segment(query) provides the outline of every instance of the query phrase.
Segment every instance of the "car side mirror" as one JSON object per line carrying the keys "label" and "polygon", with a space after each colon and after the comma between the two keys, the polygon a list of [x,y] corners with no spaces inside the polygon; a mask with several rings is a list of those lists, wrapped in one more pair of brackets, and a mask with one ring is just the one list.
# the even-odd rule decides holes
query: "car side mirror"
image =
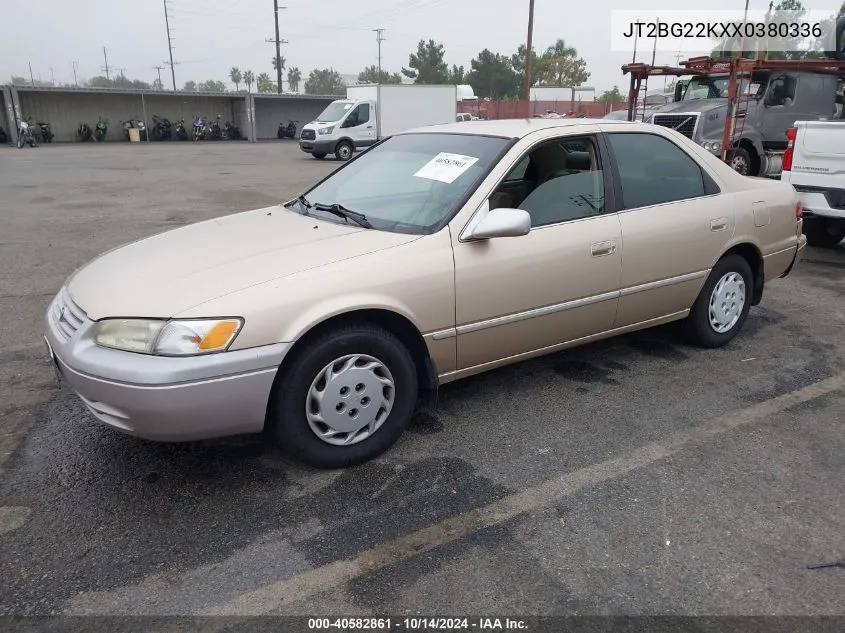
{"label": "car side mirror", "polygon": [[471,228],[467,235],[467,239],[485,239],[507,237],[515,237],[527,235],[531,228],[531,217],[525,210],[513,208],[496,208],[483,213],[483,217]]}

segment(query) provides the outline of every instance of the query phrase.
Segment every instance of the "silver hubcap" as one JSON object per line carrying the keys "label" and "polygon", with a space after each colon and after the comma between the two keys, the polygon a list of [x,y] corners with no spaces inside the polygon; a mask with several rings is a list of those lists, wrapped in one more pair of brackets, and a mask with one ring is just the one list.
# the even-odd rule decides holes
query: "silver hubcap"
{"label": "silver hubcap", "polygon": [[709,319],[711,327],[718,333],[725,333],[732,329],[737,323],[744,308],[746,292],[744,279],[740,274],[733,272],[724,275],[715,286],[712,292],[709,304]]}
{"label": "silver hubcap", "polygon": [[749,167],[747,162],[744,157],[735,157],[731,162],[730,166],[739,173],[743,174],[747,174]]}
{"label": "silver hubcap", "polygon": [[356,354],[342,357],[328,364],[319,372],[309,388],[306,398],[306,416],[311,430],[322,440],[333,445],[343,446],[355,444],[373,435],[382,425],[389,415],[395,399],[395,389],[393,377],[385,365],[375,358],[367,355]]}
{"label": "silver hubcap", "polygon": [[345,145],[340,148],[339,153],[340,151],[341,158],[345,159],[349,157],[351,153],[351,152],[348,146]]}

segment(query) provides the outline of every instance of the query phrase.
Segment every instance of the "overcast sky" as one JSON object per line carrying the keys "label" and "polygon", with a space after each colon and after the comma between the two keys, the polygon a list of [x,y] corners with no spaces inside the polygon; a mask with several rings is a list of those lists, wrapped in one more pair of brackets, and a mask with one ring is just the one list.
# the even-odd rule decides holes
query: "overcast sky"
{"label": "overcast sky", "polygon": [[[526,39],[528,0],[280,0],[280,31],[285,43],[281,54],[303,71],[303,80],[313,68],[332,67],[340,73],[355,73],[378,60],[375,28],[385,28],[381,65],[387,70],[399,71],[420,38],[432,38],[445,45],[447,63],[468,66],[471,59],[484,48],[510,55]],[[152,68],[168,59],[163,0],[28,0],[7,16],[16,21],[25,14],[28,26],[10,23],[0,42],[0,84],[13,74],[28,77],[30,62],[36,79],[51,80],[51,68],[57,83],[73,81],[72,61],[76,61],[78,76],[88,78],[103,74],[103,45],[107,48],[109,65],[130,77],[152,82],[158,73]],[[273,0],[168,0],[178,88],[188,80],[218,79],[229,83],[228,72],[232,66],[273,74],[274,45],[264,41],[274,37]],[[587,83],[598,91],[627,85],[619,67],[632,59],[630,53],[610,52],[610,11],[614,9],[678,9],[677,0],[626,1],[622,0],[536,0],[534,42],[539,51],[561,37],[584,57],[591,76]],[[707,9],[742,9],[743,1],[710,0]],[[675,63],[673,54],[657,52],[657,63]],[[751,0],[751,10],[766,10],[769,1]],[[804,3],[808,8],[826,9],[836,3]],[[166,66],[161,75],[166,87],[171,87],[169,70]],[[650,46],[637,61],[651,61]]]}

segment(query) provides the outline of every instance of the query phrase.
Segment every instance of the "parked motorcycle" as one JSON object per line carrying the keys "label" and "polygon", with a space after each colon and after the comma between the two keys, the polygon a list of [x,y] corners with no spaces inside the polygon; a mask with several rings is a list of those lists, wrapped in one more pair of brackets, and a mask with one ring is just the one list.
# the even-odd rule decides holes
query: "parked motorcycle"
{"label": "parked motorcycle", "polygon": [[280,123],[277,133],[277,138],[282,139],[287,138],[296,139],[297,125],[298,121],[289,120],[287,125]]}
{"label": "parked motorcycle", "polygon": [[91,140],[92,136],[92,132],[90,126],[85,122],[81,122],[78,127],[77,131],[77,135],[80,142],[86,142]]}
{"label": "parked motorcycle", "polygon": [[41,138],[42,142],[51,143],[55,135],[52,132],[49,123],[38,121],[36,124],[38,128],[38,132]]}
{"label": "parked motorcycle", "polygon": [[31,147],[37,147],[38,145],[35,138],[31,121],[31,117],[26,119],[22,119],[19,124],[18,135],[18,142],[17,144],[18,148],[22,148],[27,144]]}
{"label": "parked motorcycle", "polygon": [[98,122],[95,127],[94,134],[96,141],[100,142],[103,141],[106,136],[108,129],[108,119],[98,118]]}
{"label": "parked motorcycle", "polygon": [[130,133],[130,129],[134,128],[139,129],[139,137],[141,141],[146,141],[147,135],[146,126],[144,122],[134,118],[126,121],[121,121],[123,128],[124,137],[127,141],[131,140]]}
{"label": "parked motorcycle", "polygon": [[196,116],[193,121],[193,125],[191,133],[191,137],[192,141],[197,141],[205,139],[206,124],[203,118]]}
{"label": "parked motorcycle", "polygon": [[228,138],[230,140],[240,140],[241,136],[239,127],[235,126],[230,122],[227,121],[224,126],[224,138]]}
{"label": "parked motorcycle", "polygon": [[153,115],[152,138],[155,141],[162,141],[172,138],[172,124],[168,119]]}
{"label": "parked motorcycle", "polygon": [[212,122],[210,126],[210,136],[211,140],[223,140],[221,124],[220,123],[221,115],[217,115],[216,121]]}
{"label": "parked motorcycle", "polygon": [[184,123],[184,119],[180,119],[176,124],[175,129],[175,135],[177,139],[183,141],[188,140],[189,135],[185,127]]}

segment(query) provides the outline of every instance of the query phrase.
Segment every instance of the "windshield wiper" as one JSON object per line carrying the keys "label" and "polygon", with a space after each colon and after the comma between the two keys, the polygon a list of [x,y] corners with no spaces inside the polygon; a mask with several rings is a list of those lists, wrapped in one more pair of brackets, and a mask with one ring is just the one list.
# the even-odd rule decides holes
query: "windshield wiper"
{"label": "windshield wiper", "polygon": [[368,220],[364,214],[345,208],[342,204],[336,203],[330,205],[326,204],[317,203],[310,206],[320,211],[324,211],[332,214],[347,220],[351,219],[362,227],[370,229],[375,228]]}

